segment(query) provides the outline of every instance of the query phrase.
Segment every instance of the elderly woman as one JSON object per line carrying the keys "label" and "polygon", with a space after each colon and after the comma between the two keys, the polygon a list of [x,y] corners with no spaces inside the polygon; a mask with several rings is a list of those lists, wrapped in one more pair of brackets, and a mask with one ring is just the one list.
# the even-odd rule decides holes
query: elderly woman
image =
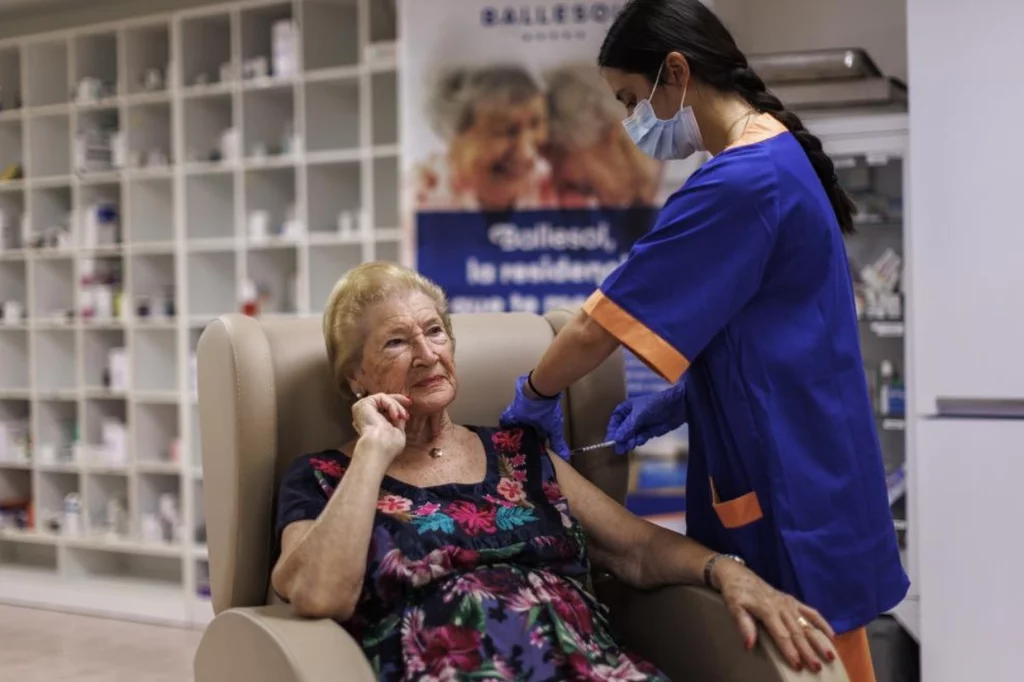
{"label": "elderly woman", "polygon": [[556,201],[550,179],[550,169],[540,152],[548,137],[548,113],[543,93],[532,75],[518,65],[453,67],[437,80],[427,106],[433,127],[447,145],[447,152],[426,159],[415,167],[411,176],[411,205],[421,210],[473,210],[496,211],[555,207]]}
{"label": "elderly woman", "polygon": [[827,625],[815,611],[776,591],[737,561],[715,554],[687,538],[638,519],[601,492],[566,463],[546,452],[537,434],[530,430],[481,428],[454,424],[447,412],[458,390],[451,325],[442,291],[417,273],[393,264],[371,263],[355,268],[338,281],[325,308],[324,331],[331,369],[342,392],[356,399],[351,415],[358,438],[337,449],[304,456],[295,461],[282,481],[276,518],[282,552],[271,577],[274,588],[300,615],[335,618],[357,638],[381,680],[517,679],[534,681],[666,679],[651,666],[621,648],[588,586],[592,562],[636,588],[705,581],[721,590],[750,646],[755,639],[755,618],[781,633],[783,621],[805,617],[821,628],[802,653],[804,664],[816,670],[828,654]]}
{"label": "elderly woman", "polygon": [[628,208],[653,205],[657,198],[661,168],[661,163],[642,153],[631,140],[622,124],[625,109],[614,97],[597,68],[589,64],[563,66],[545,75],[548,91],[550,131],[545,153],[552,167],[554,185],[562,208]]}

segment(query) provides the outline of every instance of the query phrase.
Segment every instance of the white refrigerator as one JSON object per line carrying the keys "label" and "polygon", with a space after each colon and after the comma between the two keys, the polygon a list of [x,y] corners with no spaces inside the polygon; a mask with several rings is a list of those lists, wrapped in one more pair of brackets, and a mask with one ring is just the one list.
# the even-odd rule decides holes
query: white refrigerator
{"label": "white refrigerator", "polygon": [[908,193],[912,239],[910,276],[914,302],[908,349],[916,364],[909,391],[914,397],[916,473],[912,486],[920,600],[922,677],[926,682],[1007,681],[1024,679],[1024,375],[1024,137],[1017,131],[1024,95],[1014,74],[1022,62],[1021,31],[1024,26],[1024,4],[1016,0],[907,0],[911,166]]}

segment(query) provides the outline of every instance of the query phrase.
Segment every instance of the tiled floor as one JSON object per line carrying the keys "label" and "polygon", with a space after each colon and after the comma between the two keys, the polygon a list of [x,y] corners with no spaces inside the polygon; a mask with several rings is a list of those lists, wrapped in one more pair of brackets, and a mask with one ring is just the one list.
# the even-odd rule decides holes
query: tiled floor
{"label": "tiled floor", "polygon": [[0,679],[13,682],[189,682],[193,680],[192,661],[201,636],[200,632],[4,606],[0,606]]}

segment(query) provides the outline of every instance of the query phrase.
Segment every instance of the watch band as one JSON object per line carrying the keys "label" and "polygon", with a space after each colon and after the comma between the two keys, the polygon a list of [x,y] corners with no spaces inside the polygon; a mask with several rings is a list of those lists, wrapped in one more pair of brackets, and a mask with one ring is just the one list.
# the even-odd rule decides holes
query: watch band
{"label": "watch band", "polygon": [[739,556],[731,554],[720,553],[710,558],[705,565],[703,575],[705,586],[713,590],[717,590],[712,581],[712,572],[715,565],[722,559],[729,559],[745,566],[746,562]]}

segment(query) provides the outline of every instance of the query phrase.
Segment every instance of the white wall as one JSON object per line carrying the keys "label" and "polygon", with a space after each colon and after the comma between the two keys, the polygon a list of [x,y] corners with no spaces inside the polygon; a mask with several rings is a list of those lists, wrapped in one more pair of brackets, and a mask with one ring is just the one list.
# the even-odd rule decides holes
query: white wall
{"label": "white wall", "polygon": [[886,75],[906,80],[907,70],[906,0],[715,0],[713,7],[728,26],[742,49],[749,54],[799,50],[854,47],[864,47]]}

